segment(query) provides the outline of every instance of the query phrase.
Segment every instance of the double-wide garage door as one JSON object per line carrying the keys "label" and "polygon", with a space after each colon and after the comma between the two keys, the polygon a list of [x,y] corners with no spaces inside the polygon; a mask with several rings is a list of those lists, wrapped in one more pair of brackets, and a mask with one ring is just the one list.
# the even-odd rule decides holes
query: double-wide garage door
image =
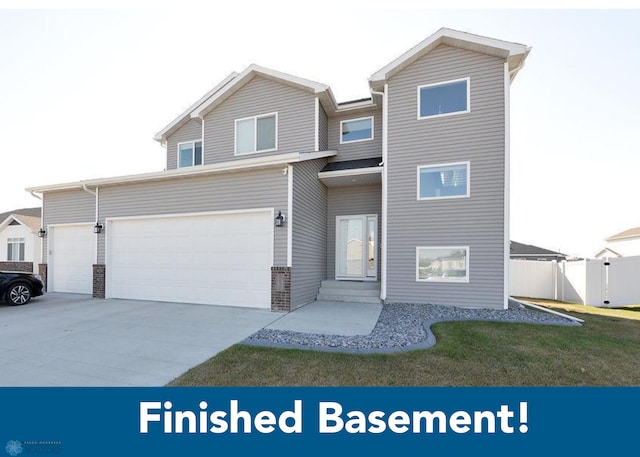
{"label": "double-wide garage door", "polygon": [[107,297],[119,298],[270,308],[270,268],[273,263],[273,224],[271,210],[218,214],[191,215],[187,216],[120,219],[110,220],[106,228],[107,244]]}

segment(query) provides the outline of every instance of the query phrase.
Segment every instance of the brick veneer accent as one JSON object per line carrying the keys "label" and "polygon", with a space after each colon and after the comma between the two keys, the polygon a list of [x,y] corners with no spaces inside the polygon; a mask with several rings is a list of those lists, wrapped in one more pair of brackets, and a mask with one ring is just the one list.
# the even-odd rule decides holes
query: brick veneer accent
{"label": "brick veneer accent", "polygon": [[22,262],[0,261],[0,270],[9,271],[29,272],[33,272],[33,262]]}
{"label": "brick veneer accent", "polygon": [[44,290],[46,293],[47,289],[47,279],[48,265],[46,264],[38,264],[38,270],[39,274],[41,277],[44,284]]}
{"label": "brick veneer accent", "polygon": [[93,264],[93,298],[105,299],[106,269],[106,265],[102,264]]}
{"label": "brick veneer accent", "polygon": [[291,267],[271,267],[271,311],[282,311],[286,312],[291,311]]}

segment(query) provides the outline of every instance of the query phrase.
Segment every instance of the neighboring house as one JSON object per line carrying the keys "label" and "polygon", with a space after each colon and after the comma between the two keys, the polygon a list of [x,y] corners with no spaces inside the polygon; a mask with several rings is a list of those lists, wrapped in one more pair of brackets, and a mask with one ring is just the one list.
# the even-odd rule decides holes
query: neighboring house
{"label": "neighboring house", "polygon": [[635,227],[613,235],[605,239],[607,245],[595,255],[595,258],[614,257],[640,256],[640,227]]}
{"label": "neighboring house", "polygon": [[510,259],[516,259],[533,260],[550,261],[554,260],[559,261],[567,260],[568,255],[536,246],[512,241],[510,243]]}
{"label": "neighboring house", "polygon": [[43,196],[46,246],[42,273],[48,276],[49,290],[88,293],[94,296],[259,307],[287,311],[314,300],[321,287],[358,288],[356,282],[370,281],[379,288],[379,298],[385,302],[425,303],[500,308],[508,306],[509,120],[509,86],[530,52],[527,46],[443,28],[369,77],[370,98],[337,104],[329,86],[251,64],[242,73],[232,73],[158,133],[154,138],[166,147],[166,171],[29,188]]}
{"label": "neighboring house", "polygon": [[24,208],[0,214],[0,269],[4,270],[37,272],[41,256],[41,241],[37,234],[41,226],[40,208]]}

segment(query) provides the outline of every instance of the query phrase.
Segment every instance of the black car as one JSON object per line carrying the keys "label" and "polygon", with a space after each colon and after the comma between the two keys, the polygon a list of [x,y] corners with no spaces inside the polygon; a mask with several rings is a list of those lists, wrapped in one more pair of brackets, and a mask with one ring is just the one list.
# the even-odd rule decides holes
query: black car
{"label": "black car", "polygon": [[42,296],[44,287],[41,278],[37,275],[31,273],[21,272],[10,272],[0,271],[0,301],[4,300],[8,303],[14,305],[20,305],[28,303],[32,297]]}

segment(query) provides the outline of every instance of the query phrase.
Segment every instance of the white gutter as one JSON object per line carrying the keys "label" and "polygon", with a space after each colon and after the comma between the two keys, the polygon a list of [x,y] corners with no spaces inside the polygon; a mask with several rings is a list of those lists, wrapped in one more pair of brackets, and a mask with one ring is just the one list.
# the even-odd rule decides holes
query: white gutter
{"label": "white gutter", "polygon": [[82,189],[86,186],[101,187],[100,186],[133,183],[196,176],[233,171],[238,171],[283,165],[334,156],[338,153],[335,151],[305,152],[293,153],[223,162],[215,164],[184,168],[140,174],[96,179],[29,188],[25,189],[30,192],[49,192],[76,189]]}
{"label": "white gutter", "polygon": [[[95,196],[95,220],[97,225],[99,222],[99,189],[97,186],[94,191],[88,189],[87,184],[83,184],[82,189],[86,192],[91,194]],[[96,254],[95,263],[98,264],[99,257],[98,236],[96,236]]]}
{"label": "white gutter", "polygon": [[381,172],[382,184],[381,195],[382,200],[381,205],[381,247],[380,251],[381,271],[381,286],[380,297],[383,302],[386,298],[387,290],[387,180],[388,134],[388,84],[384,83],[384,92],[378,92],[370,89],[371,95],[380,95],[383,97],[382,116],[382,168]]}
{"label": "white gutter", "polygon": [[363,168],[340,170],[331,171],[323,172],[318,172],[318,178],[322,179],[338,177],[357,176],[375,174],[380,174],[384,171],[382,167],[366,167],[368,168]]}

